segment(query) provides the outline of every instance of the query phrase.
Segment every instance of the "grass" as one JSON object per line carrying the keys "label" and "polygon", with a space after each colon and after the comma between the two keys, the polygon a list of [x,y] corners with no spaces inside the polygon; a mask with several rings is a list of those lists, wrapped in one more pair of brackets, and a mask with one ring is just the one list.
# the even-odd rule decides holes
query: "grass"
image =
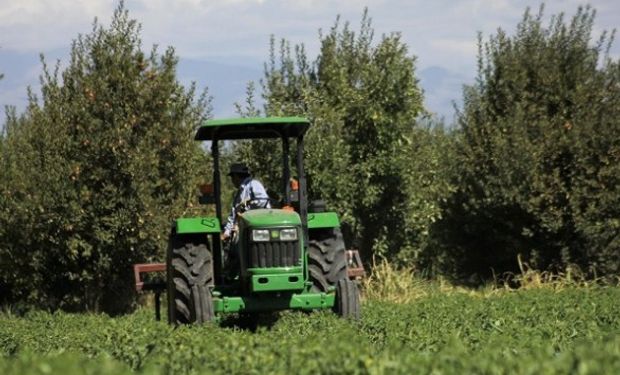
{"label": "grass", "polygon": [[377,300],[398,303],[409,303],[439,293],[446,295],[463,294],[470,295],[487,296],[524,290],[547,289],[557,291],[569,288],[590,288],[604,286],[615,286],[620,285],[620,276],[614,279],[606,278],[589,278],[576,266],[569,266],[563,272],[555,273],[533,269],[519,257],[518,261],[520,273],[507,273],[486,285],[476,288],[470,288],[454,285],[444,278],[432,280],[422,277],[414,267],[396,267],[385,259],[373,262],[372,271],[369,276],[361,281],[364,298],[368,300]]}

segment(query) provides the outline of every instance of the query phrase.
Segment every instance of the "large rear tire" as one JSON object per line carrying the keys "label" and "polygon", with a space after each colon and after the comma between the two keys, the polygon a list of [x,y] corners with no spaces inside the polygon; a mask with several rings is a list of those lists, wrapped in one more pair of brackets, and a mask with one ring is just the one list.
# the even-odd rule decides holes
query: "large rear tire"
{"label": "large rear tire", "polygon": [[213,268],[212,255],[204,236],[192,235],[178,235],[174,233],[170,236],[167,260],[168,312],[168,319],[170,324],[200,324],[214,320],[213,302],[210,287],[213,283]]}
{"label": "large rear tire", "polygon": [[335,313],[342,317],[350,319],[359,320],[361,315],[359,291],[357,283],[349,279],[342,279],[338,281],[336,291],[336,301],[333,309]]}
{"label": "large rear tire", "polygon": [[347,267],[344,242],[340,228],[312,229],[309,234],[310,238],[308,246],[308,267],[310,278],[313,284],[310,291],[317,293],[326,292],[332,287],[335,287],[339,280],[347,278]]}

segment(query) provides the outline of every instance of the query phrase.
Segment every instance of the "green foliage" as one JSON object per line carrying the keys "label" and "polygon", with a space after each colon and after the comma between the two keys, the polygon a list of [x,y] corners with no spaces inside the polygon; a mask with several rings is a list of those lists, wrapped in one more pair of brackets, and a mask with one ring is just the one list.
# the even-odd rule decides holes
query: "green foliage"
{"label": "green foliage", "polygon": [[[425,242],[429,226],[439,215],[439,201],[449,188],[446,179],[432,179],[443,175],[438,170],[424,168],[429,161],[435,167],[445,153],[434,146],[447,142],[443,134],[416,125],[424,113],[421,92],[415,74],[415,61],[397,33],[382,36],[376,43],[370,19],[365,11],[359,32],[352,31],[348,23],[341,25],[338,20],[326,35],[320,34],[320,53],[311,63],[302,45],[292,48],[286,40],[281,41],[278,52],[273,37],[263,85],[263,95],[266,101],[265,113],[269,115],[304,115],[314,122],[306,137],[306,166],[309,178],[309,197],[325,199],[330,208],[339,212],[346,224],[345,235],[368,259],[373,253],[394,257],[401,252],[400,259],[408,261],[418,256],[421,244]],[[273,176],[273,183],[279,183],[280,176],[269,174],[279,169],[280,156],[274,143],[244,144],[235,150],[265,176]],[[422,140],[438,140],[430,145]]]}
{"label": "green foliage", "polygon": [[[0,359],[0,371],[5,374],[41,375],[56,374],[61,374],[100,375],[107,374],[122,375],[135,373],[128,366],[117,361],[107,356],[92,358],[82,354],[70,353],[61,353],[47,356],[45,355],[29,353],[21,353],[20,355],[10,360],[4,359]],[[143,371],[140,373],[157,373],[151,372]]]}
{"label": "green foliage", "polygon": [[198,145],[192,141],[193,129],[203,117],[208,100],[203,96],[196,100],[194,86],[187,90],[176,81],[177,58],[171,48],[160,56],[154,48],[147,56],[141,51],[140,26],[130,18],[122,3],[115,12],[109,29],[95,23],[91,33],[73,41],[70,60],[63,72],[43,66],[41,102],[31,92],[28,108],[22,116],[11,115],[7,122],[0,152],[0,198],[0,287],[4,298],[35,303],[42,307],[115,311],[124,310],[134,297],[131,288],[131,264],[162,258],[171,218],[180,215],[193,197],[198,175],[204,173],[204,161]]}
{"label": "green foliage", "polygon": [[435,223],[443,218],[443,207],[449,197],[456,189],[450,178],[453,172],[455,155],[455,135],[431,119],[427,124],[422,124],[412,132],[411,143],[404,151],[408,153],[408,165],[404,173],[404,179],[405,183],[403,187],[406,197],[403,208],[407,212],[399,226],[405,230],[401,233],[405,244],[397,254],[397,260],[402,264],[415,266],[418,270],[422,270],[426,276],[437,276],[437,271],[434,267],[437,255],[436,250],[437,246],[432,237],[431,230]]}
{"label": "green foliage", "polygon": [[479,65],[477,83],[464,90],[464,107],[459,116],[460,132],[454,179],[458,189],[445,208],[444,220],[434,228],[444,248],[437,256],[444,271],[457,276],[477,275],[489,278],[492,268],[497,274],[517,270],[517,255],[521,254],[529,265],[538,269],[562,270],[575,264],[592,275],[614,275],[620,270],[620,167],[620,64],[607,54],[614,38],[605,33],[592,45],[595,11],[582,7],[568,23],[562,15],[552,17],[548,26],[542,25],[542,8],[537,15],[526,12],[514,35],[510,36],[500,30],[485,43],[479,42]]}
{"label": "green foliage", "polygon": [[5,373],[46,373],[41,369],[49,369],[53,373],[126,373],[130,370],[140,373],[176,374],[197,373],[298,373],[302,374],[397,373],[479,373],[500,374],[575,373],[584,374],[617,373],[620,369],[620,316],[616,301],[620,296],[618,288],[581,289],[520,291],[485,297],[478,295],[436,293],[409,304],[396,304],[373,300],[364,303],[364,315],[361,323],[343,320],[328,312],[312,313],[283,313],[272,325],[260,327],[255,333],[237,328],[228,324],[173,328],[162,322],[154,322],[152,313],[144,310],[119,318],[110,318],[103,315],[78,315],[33,312],[22,318],[0,313],[0,372]]}

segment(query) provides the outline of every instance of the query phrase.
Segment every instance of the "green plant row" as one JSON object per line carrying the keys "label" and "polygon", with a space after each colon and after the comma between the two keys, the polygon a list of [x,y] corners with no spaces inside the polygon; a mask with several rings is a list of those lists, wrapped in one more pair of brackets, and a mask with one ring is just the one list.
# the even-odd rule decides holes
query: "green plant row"
{"label": "green plant row", "polygon": [[143,310],[120,318],[111,318],[104,315],[78,315],[36,312],[18,318],[7,313],[0,315],[0,374],[50,373],[79,374],[160,373],[164,374],[205,373],[239,373],[244,374],[283,373],[372,373],[519,373],[528,374],[551,373],[620,373],[620,308],[617,303],[620,293],[619,288],[591,288],[556,291],[541,289],[486,296],[461,294],[435,294],[408,304],[394,304],[377,301],[366,301],[361,322],[344,321],[327,312],[315,313],[283,313],[275,320],[265,319],[256,332],[237,328],[233,317],[217,325],[173,328],[162,322],[153,321],[152,311]]}

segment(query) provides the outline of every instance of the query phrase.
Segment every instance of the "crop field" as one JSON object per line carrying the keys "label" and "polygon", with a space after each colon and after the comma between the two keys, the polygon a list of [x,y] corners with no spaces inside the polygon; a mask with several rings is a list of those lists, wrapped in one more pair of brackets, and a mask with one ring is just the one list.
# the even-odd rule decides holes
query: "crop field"
{"label": "crop field", "polygon": [[125,373],[168,374],[202,373],[255,374],[275,373],[284,374],[350,373],[391,374],[433,373],[440,374],[486,373],[491,374],[568,374],[620,374],[620,289],[616,287],[589,287],[591,288],[541,289],[494,293],[437,293],[402,304],[373,300],[364,300],[362,320],[358,322],[341,320],[329,312],[307,313],[288,312],[264,318],[256,331],[239,328],[234,317],[226,318],[218,325],[171,327],[165,323],[154,321],[152,311],[143,308],[130,315],[112,318],[104,315],[33,312],[19,318],[8,312],[0,313],[0,374],[121,374]]}

